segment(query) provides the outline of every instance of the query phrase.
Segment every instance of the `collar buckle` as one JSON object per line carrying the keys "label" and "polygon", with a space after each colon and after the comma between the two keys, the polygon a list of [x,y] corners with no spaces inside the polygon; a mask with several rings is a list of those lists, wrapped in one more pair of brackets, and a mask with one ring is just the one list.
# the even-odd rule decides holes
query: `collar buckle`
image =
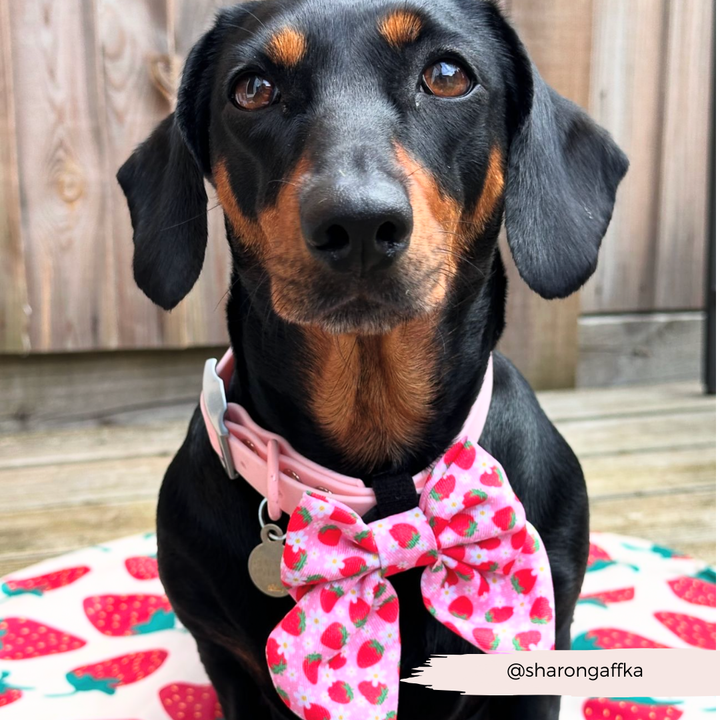
{"label": "collar buckle", "polygon": [[231,479],[238,477],[238,473],[234,465],[229,442],[229,430],[225,424],[224,419],[227,409],[227,402],[224,383],[217,373],[217,360],[211,358],[206,361],[203,376],[203,399],[209,420],[216,434],[221,451],[221,462],[226,472]]}

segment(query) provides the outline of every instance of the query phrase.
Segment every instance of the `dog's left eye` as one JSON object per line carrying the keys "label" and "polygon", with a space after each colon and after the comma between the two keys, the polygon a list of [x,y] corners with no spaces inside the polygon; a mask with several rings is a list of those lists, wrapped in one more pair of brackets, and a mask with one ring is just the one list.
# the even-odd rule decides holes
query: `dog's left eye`
{"label": "dog's left eye", "polygon": [[458,64],[451,60],[442,60],[429,65],[422,73],[422,85],[426,92],[435,96],[449,98],[461,97],[469,92],[473,84],[467,72]]}
{"label": "dog's left eye", "polygon": [[273,82],[265,76],[252,72],[242,74],[235,83],[232,98],[233,102],[239,107],[245,110],[253,111],[262,109],[269,106],[277,99],[278,95],[277,89]]}

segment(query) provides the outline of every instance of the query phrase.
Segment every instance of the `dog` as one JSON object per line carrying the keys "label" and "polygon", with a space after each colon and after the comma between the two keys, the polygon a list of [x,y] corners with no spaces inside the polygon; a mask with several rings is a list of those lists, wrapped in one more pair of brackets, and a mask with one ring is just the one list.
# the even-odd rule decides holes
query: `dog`
{"label": "dog", "polygon": [[[134,227],[134,273],[137,284],[154,303],[169,311],[189,293],[202,269],[207,237],[206,178],[214,187],[224,214],[232,262],[226,317],[236,364],[228,398],[243,405],[258,424],[282,436],[300,453],[324,467],[372,482],[389,474],[413,474],[431,465],[455,439],[479,391],[492,352],[496,384],[480,445],[498,459],[548,551],[555,593],[557,649],[570,648],[570,626],[588,555],[588,499],[581,466],[514,365],[494,349],[504,329],[506,277],[497,244],[503,218],[511,254],[523,280],[544,299],[562,298],[579,289],[593,272],[628,160],[603,129],[543,81],[513,29],[493,2],[481,0],[263,0],[224,9],[187,58],[176,109],[131,156],[118,173]],[[291,598],[269,599],[250,582],[247,557],[258,542],[258,493],[242,479],[230,480],[210,443],[199,409],[161,487],[157,519],[160,575],[178,617],[192,634],[228,720],[292,717],[273,687],[263,653],[268,634],[293,606]],[[458,696],[401,683],[400,718],[542,720],[558,717],[560,698]],[[401,677],[434,654],[479,652],[430,616],[421,603],[418,568],[392,578],[400,599]]]}

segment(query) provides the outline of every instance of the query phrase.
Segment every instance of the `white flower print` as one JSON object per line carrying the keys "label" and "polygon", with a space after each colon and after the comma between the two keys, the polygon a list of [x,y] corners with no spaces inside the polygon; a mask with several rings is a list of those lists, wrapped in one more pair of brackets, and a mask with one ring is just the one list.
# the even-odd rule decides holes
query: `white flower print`
{"label": "white flower print", "polygon": [[289,533],[289,534],[285,542],[296,549],[304,548],[306,546],[308,539],[307,533],[301,530]]}
{"label": "white flower print", "polygon": [[303,648],[306,653],[312,652],[317,648],[318,644],[318,633],[305,631],[302,641]]}
{"label": "white flower print", "polygon": [[485,552],[483,549],[476,546],[471,546],[468,552],[468,560],[470,564],[474,565],[478,565],[484,562],[485,556]]}
{"label": "white flower print", "polygon": [[[285,581],[289,586],[296,587],[305,584],[305,577],[303,573],[291,572],[286,575]],[[283,566],[283,572],[287,571]]]}
{"label": "white flower print", "polygon": [[440,591],[441,598],[448,602],[453,600],[456,596],[455,586],[444,585]]}
{"label": "white flower print", "polygon": [[348,667],[345,673],[347,677],[353,678],[357,675],[357,671],[355,667],[351,665],[352,666]]}
{"label": "white flower print", "polygon": [[371,525],[373,534],[376,538],[380,535],[384,535],[388,533],[390,529],[390,524],[381,519],[372,523]]}
{"label": "white flower print", "polygon": [[279,646],[280,652],[286,653],[292,651],[293,646],[295,638],[288,634],[283,632],[278,635],[277,640]]}
{"label": "white flower print", "polygon": [[388,629],[380,634],[381,641],[383,645],[392,645],[397,639],[397,634],[393,629]]}
{"label": "white flower print", "polygon": [[332,684],[335,680],[335,671],[331,668],[325,665],[320,673],[319,679],[328,684],[328,685]]}
{"label": "white flower print", "polygon": [[299,675],[297,671],[291,667],[287,670],[287,677],[289,681],[294,681],[298,679]]}
{"label": "white flower print", "polygon": [[390,661],[395,662],[399,661],[399,653],[395,648],[388,653],[388,657]]}
{"label": "white flower print", "polygon": [[316,561],[320,558],[321,554],[319,550],[317,548],[313,548],[308,551],[308,558],[311,560]]}
{"label": "white flower print", "polygon": [[457,513],[464,509],[462,494],[457,491],[453,491],[449,496],[449,497],[442,501],[443,511],[449,513]]}
{"label": "white flower print", "polygon": [[306,708],[310,706],[313,699],[312,694],[307,688],[300,687],[294,694],[295,699],[300,706]]}
{"label": "white flower print", "polygon": [[306,626],[307,630],[318,632],[322,630],[327,623],[327,614],[315,612],[307,615],[306,620]]}
{"label": "white flower print", "polygon": [[343,564],[344,557],[338,553],[333,553],[328,556],[325,565],[327,569],[339,571]]}

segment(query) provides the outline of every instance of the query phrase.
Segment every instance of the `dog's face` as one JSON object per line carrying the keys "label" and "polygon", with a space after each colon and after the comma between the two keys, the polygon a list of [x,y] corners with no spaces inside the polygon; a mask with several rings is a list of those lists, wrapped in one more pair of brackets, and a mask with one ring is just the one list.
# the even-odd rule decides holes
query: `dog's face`
{"label": "dog's face", "polygon": [[338,333],[380,333],[443,306],[450,292],[481,282],[492,255],[502,215],[506,209],[509,242],[522,276],[544,297],[560,297],[576,289],[594,270],[599,244],[610,218],[616,188],[627,162],[606,134],[577,108],[548,89],[532,66],[515,34],[492,4],[483,0],[388,1],[382,0],[264,0],[225,10],[188,59],[176,112],[138,150],[118,174],[130,204],[135,230],[135,272],[140,287],[162,307],[173,307],[191,288],[202,266],[206,228],[202,174],[213,182],[226,217],[237,272],[251,283],[265,283],[273,309],[286,320]]}
{"label": "dog's face", "polygon": [[209,135],[210,171],[236,240],[245,252],[247,263],[258,262],[268,275],[273,308],[288,321],[320,326],[334,332],[381,332],[440,306],[469,248],[496,212],[503,191],[506,148],[505,108],[506,104],[502,47],[478,12],[464,22],[457,2],[393,4],[379,0],[341,3],[336,0],[273,1],[252,8],[255,17],[240,14],[243,25],[225,30],[213,79]]}

